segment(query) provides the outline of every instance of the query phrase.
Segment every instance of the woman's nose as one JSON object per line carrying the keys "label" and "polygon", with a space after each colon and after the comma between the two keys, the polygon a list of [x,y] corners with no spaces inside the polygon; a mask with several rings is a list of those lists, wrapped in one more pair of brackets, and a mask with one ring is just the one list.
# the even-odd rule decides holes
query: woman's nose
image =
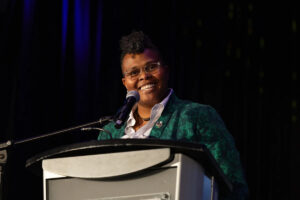
{"label": "woman's nose", "polygon": [[141,70],[140,74],[139,75],[139,80],[144,80],[148,79],[151,75],[150,73],[145,71],[146,70]]}

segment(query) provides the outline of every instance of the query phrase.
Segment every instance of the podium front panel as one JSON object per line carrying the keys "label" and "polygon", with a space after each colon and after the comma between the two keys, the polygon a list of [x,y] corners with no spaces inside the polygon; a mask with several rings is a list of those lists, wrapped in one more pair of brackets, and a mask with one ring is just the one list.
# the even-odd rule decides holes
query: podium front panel
{"label": "podium front panel", "polygon": [[[133,173],[119,176],[102,178],[97,177],[93,178],[79,177],[72,177],[60,174],[56,174],[57,170],[50,171],[44,170],[44,200],[130,200],[180,200],[206,200],[217,199],[217,194],[214,189],[216,185],[212,179],[206,176],[204,171],[200,164],[188,157],[182,154],[174,154],[170,162],[155,166]],[[156,154],[150,157],[155,159],[155,155],[159,157],[160,153],[157,149],[146,150],[145,162],[150,163],[147,159],[151,153]],[[55,166],[55,159],[46,161],[49,162],[54,161],[50,166]],[[160,150],[165,153],[165,148]],[[81,175],[84,169],[80,170]],[[72,158],[76,161],[76,156]],[[129,166],[120,166],[124,168]],[[105,167],[113,167],[109,165]],[[109,156],[109,153],[104,156]],[[126,156],[122,158],[127,159]],[[122,161],[120,163],[127,163]],[[150,166],[149,164],[144,166]]]}
{"label": "podium front panel", "polygon": [[85,179],[77,178],[63,178],[53,179],[47,180],[47,200],[81,200],[85,199],[94,200],[111,198],[112,199],[125,199],[125,197],[132,197],[129,199],[133,199],[137,195],[140,199],[156,197],[158,193],[167,194],[173,197],[175,193],[176,175],[176,168],[168,168],[166,169],[149,170],[144,174],[129,178],[110,180]]}

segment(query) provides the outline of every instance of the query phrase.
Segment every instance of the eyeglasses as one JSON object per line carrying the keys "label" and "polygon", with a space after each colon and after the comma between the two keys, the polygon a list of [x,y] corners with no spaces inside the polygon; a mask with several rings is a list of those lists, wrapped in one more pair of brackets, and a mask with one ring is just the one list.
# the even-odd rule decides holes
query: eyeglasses
{"label": "eyeglasses", "polygon": [[149,63],[144,66],[145,67],[139,68],[133,68],[133,69],[126,72],[124,72],[124,76],[130,78],[130,79],[134,79],[138,78],[138,77],[141,73],[142,68],[144,72],[149,73],[153,73],[157,72],[161,65],[161,63],[159,62],[151,62],[153,63]]}

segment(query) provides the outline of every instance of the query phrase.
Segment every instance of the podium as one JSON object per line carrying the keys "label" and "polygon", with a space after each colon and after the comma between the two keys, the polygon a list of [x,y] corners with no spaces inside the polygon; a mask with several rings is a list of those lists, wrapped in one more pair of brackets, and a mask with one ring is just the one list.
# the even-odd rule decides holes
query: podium
{"label": "podium", "polygon": [[217,200],[219,195],[231,191],[232,187],[225,177],[207,148],[203,145],[197,144],[163,140],[147,139],[116,139],[118,140],[96,141],[92,141],[63,146],[42,153],[27,160],[26,166],[38,174],[43,174],[43,188],[44,200],[197,200]]}

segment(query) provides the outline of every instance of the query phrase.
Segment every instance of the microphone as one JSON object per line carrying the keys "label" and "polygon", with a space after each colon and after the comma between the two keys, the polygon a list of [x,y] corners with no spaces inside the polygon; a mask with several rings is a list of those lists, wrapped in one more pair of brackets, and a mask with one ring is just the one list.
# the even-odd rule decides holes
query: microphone
{"label": "microphone", "polygon": [[132,108],[135,104],[135,103],[139,101],[140,97],[138,92],[133,90],[134,91],[128,91],[126,96],[126,100],[125,100],[124,104],[117,113],[114,120],[115,122],[115,127],[119,129],[123,125],[129,114]]}

